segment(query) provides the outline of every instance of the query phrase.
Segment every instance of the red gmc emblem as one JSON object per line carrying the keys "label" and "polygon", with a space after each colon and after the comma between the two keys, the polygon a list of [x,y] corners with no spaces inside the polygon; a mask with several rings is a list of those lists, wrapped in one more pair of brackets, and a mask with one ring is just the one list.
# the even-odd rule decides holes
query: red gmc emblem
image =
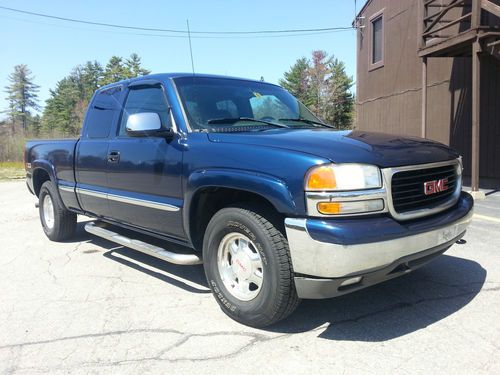
{"label": "red gmc emblem", "polygon": [[424,183],[424,191],[425,195],[431,195],[436,193],[445,191],[449,189],[448,183],[448,179],[446,178],[444,179],[429,181]]}

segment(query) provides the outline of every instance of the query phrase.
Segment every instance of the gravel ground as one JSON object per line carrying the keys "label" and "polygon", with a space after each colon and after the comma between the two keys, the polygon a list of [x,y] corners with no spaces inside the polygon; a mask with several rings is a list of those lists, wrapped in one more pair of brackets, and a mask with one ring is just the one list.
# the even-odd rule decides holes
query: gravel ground
{"label": "gravel ground", "polygon": [[169,264],[86,234],[80,222],[77,238],[67,243],[52,243],[43,234],[34,205],[35,198],[28,193],[22,181],[0,183],[0,274],[0,373],[15,373],[220,373],[243,374],[272,373],[407,373],[500,374],[500,194],[491,194],[477,205],[475,218],[465,237],[467,244],[453,246],[446,254],[412,274],[339,298],[320,301],[304,301],[292,317],[268,329],[258,330],[239,325],[224,315],[209,292],[201,266],[183,267]]}

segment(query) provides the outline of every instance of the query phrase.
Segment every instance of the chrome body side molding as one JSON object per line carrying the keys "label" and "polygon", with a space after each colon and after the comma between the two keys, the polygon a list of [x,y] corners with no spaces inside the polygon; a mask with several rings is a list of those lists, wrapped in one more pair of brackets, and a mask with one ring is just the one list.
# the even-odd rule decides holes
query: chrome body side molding
{"label": "chrome body side molding", "polygon": [[157,202],[135,198],[128,197],[112,194],[107,194],[108,199],[111,200],[121,202],[123,203],[136,205],[151,208],[168,211],[179,211],[180,208],[169,204]]}
{"label": "chrome body side molding", "polygon": [[58,187],[60,191],[69,192],[75,192],[81,194],[98,198],[107,199],[124,203],[134,205],[156,209],[167,211],[176,212],[181,208],[170,204],[158,202],[136,198],[129,197],[121,195],[111,194],[89,189],[78,187],[74,188],[70,186],[59,184]]}

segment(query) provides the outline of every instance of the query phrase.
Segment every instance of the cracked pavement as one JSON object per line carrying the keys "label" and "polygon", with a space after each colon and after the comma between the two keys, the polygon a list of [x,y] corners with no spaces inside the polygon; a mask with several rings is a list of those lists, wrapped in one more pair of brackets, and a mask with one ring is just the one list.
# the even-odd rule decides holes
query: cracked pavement
{"label": "cracked pavement", "polygon": [[[491,374],[500,372],[500,222],[475,219],[465,237],[467,244],[453,246],[445,255],[415,272],[359,292],[333,299],[320,301],[304,301],[291,318],[264,330],[251,329],[232,321],[223,314],[208,290],[201,266],[184,267],[172,265],[86,234],[81,223],[75,241],[64,243],[51,243],[42,232],[33,198],[22,181],[0,183],[0,274],[0,374],[65,373],[235,373],[246,374],[271,371],[278,373],[386,373],[390,372],[425,373],[429,372]],[[500,196],[497,192],[477,205],[476,212],[500,218]]]}

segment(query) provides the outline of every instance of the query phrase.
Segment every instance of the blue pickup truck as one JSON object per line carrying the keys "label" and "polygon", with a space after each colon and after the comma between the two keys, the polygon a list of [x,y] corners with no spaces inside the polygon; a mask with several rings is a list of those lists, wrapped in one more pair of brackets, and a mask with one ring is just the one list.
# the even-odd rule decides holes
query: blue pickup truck
{"label": "blue pickup truck", "polygon": [[[329,298],[354,291],[412,271],[445,251],[464,235],[472,216],[473,201],[470,195],[462,191],[462,168],[460,156],[447,146],[430,140],[358,131],[339,131],[324,123],[288,92],[277,85],[252,80],[197,74],[159,74],[123,81],[100,88],[91,100],[79,139],[30,141],[26,144],[25,155],[28,189],[39,198],[39,213],[44,233],[53,241],[66,241],[74,234],[78,214],[94,218],[85,225],[85,231],[173,263],[188,265],[203,263],[208,284],[224,312],[237,321],[255,327],[262,327],[277,322],[292,313],[301,299]],[[169,251],[167,241],[185,245],[186,251]]]}

